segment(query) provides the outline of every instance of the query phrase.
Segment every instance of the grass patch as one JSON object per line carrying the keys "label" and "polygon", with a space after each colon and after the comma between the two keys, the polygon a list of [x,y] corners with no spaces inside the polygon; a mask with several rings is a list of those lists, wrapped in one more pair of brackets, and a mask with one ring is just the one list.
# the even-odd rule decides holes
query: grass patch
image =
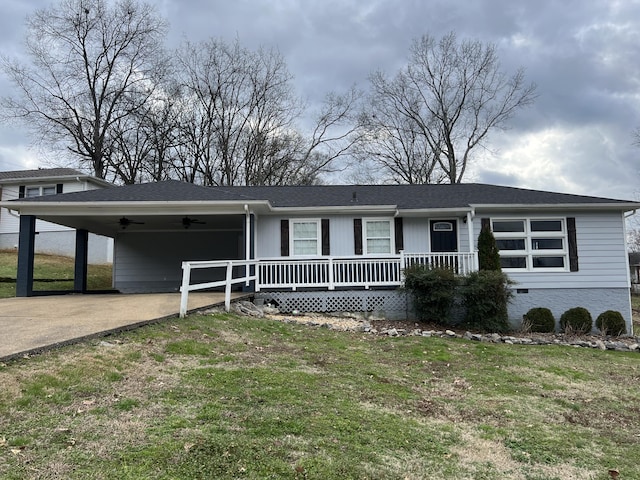
{"label": "grass patch", "polygon": [[[74,259],[69,257],[45,254],[36,254],[34,262],[34,291],[51,290],[73,290],[74,270]],[[0,294],[0,298],[15,297],[15,282],[17,267],[17,252],[13,250],[0,250]],[[107,264],[88,264],[87,285],[88,290],[107,290],[112,288],[112,264]]]}
{"label": "grass patch", "polygon": [[390,338],[224,315],[190,317],[172,324],[157,324],[119,335],[114,347],[104,348],[97,341],[68,347],[26,360],[14,360],[0,369],[0,478],[15,479],[40,478],[99,479],[121,478],[314,479],[411,479],[434,478],[479,479],[607,479],[608,468],[618,468],[622,478],[640,478],[640,441],[640,366],[637,355],[557,346],[486,345],[458,340],[417,337]]}

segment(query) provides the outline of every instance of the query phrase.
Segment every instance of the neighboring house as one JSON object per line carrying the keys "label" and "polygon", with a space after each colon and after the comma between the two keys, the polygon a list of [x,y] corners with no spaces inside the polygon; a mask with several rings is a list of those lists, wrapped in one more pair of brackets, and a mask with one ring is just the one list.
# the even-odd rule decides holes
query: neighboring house
{"label": "neighboring house", "polygon": [[[257,274],[257,280],[243,287],[255,290],[260,297],[277,302],[283,310],[322,311],[382,310],[389,316],[407,315],[408,299],[396,288],[402,284],[402,267],[416,262],[447,266],[462,274],[477,269],[477,238],[483,223],[491,226],[500,250],[503,270],[516,282],[509,315],[516,324],[531,307],[549,307],[557,318],[568,308],[584,305],[595,316],[608,308],[620,311],[631,328],[630,283],[625,236],[625,213],[640,207],[634,202],[479,184],[354,186],[205,187],[173,181],[161,182],[27,199],[2,203],[26,215],[20,238],[28,247],[32,235],[28,219],[40,219],[114,238],[114,287],[123,292],[178,291],[182,280],[181,261],[254,259],[249,271],[238,261],[233,275]],[[193,270],[192,282],[206,282],[224,278],[223,270]],[[29,295],[24,273],[23,287],[18,294]]]}
{"label": "neighboring house", "polygon": [[[44,169],[12,171],[0,171],[0,201],[4,201],[73,192],[85,191],[99,188],[112,187],[112,184],[70,168]],[[37,239],[34,246],[38,253],[47,253],[73,256],[75,252],[75,234],[72,228],[40,220],[36,222]],[[19,223],[19,215],[5,208],[0,208],[0,249],[13,249],[18,247]],[[90,235],[89,263],[106,263],[112,261],[113,247],[112,239]]]}

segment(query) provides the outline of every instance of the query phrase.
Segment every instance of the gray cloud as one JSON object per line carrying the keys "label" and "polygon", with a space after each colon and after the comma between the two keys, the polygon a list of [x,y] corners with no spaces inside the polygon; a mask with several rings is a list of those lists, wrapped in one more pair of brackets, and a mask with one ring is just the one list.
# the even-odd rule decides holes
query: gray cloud
{"label": "gray cloud", "polygon": [[[538,85],[539,98],[533,106],[517,114],[508,131],[493,133],[490,148],[494,155],[483,154],[480,162],[470,171],[472,180],[622,198],[635,198],[638,179],[640,149],[633,147],[631,134],[640,122],[640,2],[601,0],[541,0],[534,2],[507,0],[377,0],[366,2],[354,0],[235,0],[163,0],[157,3],[159,12],[170,21],[169,46],[176,47],[183,37],[195,41],[217,36],[230,41],[237,37],[244,46],[278,48],[295,77],[298,90],[312,105],[331,90],[342,91],[357,83],[364,87],[369,73],[379,69],[393,74],[404,64],[411,40],[427,32],[437,37],[453,30],[462,38],[475,38],[496,44],[504,69],[510,72],[521,66],[526,69],[527,78]],[[0,47],[4,53],[19,52],[24,14],[49,2],[42,0],[9,0],[3,7],[3,16],[0,20]],[[21,145],[22,134],[0,127],[0,153]],[[5,93],[10,89],[4,79],[0,79],[0,89]],[[6,153],[0,156],[0,168],[7,168],[2,160]]]}

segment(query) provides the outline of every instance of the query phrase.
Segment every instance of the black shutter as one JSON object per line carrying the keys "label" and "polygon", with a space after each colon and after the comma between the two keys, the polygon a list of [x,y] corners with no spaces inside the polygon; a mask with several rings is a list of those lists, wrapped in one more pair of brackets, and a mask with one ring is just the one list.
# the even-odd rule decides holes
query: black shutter
{"label": "black shutter", "polygon": [[568,217],[567,220],[568,244],[569,252],[569,259],[570,271],[574,272],[579,270],[578,259],[577,239],[576,228],[576,224],[575,217]]}
{"label": "black shutter", "polygon": [[362,227],[362,219],[357,218],[353,220],[354,230],[354,251],[355,255],[363,255],[363,250]]}
{"label": "black shutter", "polygon": [[404,250],[403,239],[403,217],[394,217],[395,241],[395,246],[396,254],[400,253],[401,250]]}
{"label": "black shutter", "polygon": [[491,229],[491,225],[490,218],[481,218],[481,229],[484,229],[485,227]]}
{"label": "black shutter", "polygon": [[57,194],[63,193],[63,184],[59,183],[61,184],[56,184],[56,194]]}
{"label": "black shutter", "polygon": [[25,191],[26,189],[24,185],[20,185],[22,186],[19,186],[19,197],[17,198],[25,198]]}
{"label": "black shutter", "polygon": [[322,244],[321,248],[322,254],[327,256],[330,255],[330,232],[329,219],[321,219],[321,240]]}
{"label": "black shutter", "polygon": [[289,256],[289,220],[285,219],[281,221],[281,229],[280,227],[281,235],[281,256]]}

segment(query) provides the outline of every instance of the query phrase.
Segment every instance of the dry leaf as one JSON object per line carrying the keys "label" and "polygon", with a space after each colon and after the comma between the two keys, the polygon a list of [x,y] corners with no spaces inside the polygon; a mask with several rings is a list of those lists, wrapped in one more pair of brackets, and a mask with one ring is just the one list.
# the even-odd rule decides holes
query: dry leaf
{"label": "dry leaf", "polygon": [[183,449],[187,452],[188,452],[196,445],[193,443],[185,443]]}

